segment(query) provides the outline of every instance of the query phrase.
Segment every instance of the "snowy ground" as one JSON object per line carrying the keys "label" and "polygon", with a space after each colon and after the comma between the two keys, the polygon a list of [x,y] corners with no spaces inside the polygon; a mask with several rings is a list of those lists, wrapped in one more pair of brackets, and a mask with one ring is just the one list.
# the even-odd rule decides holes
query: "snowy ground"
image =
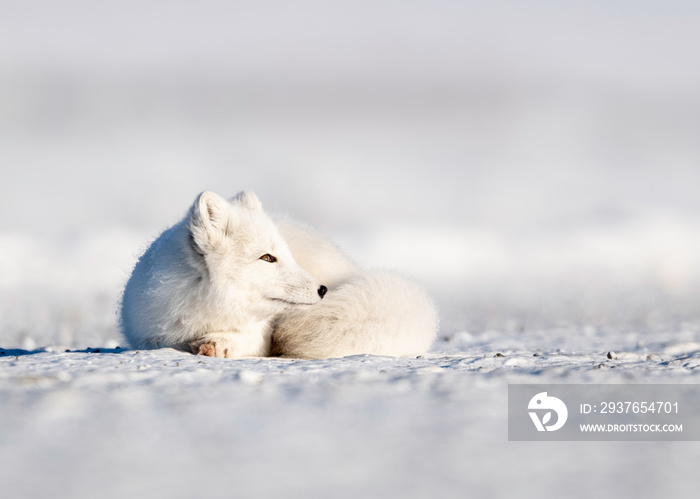
{"label": "snowy ground", "polygon": [[[15,497],[78,497],[144,495],[156,497],[220,497],[268,495],[360,497],[364,496],[418,497],[447,495],[536,497],[545,473],[549,485],[581,498],[601,489],[610,494],[628,497],[684,494],[688,488],[700,450],[695,443],[519,443],[506,441],[506,383],[549,382],[694,382],[700,360],[698,343],[659,347],[653,361],[633,352],[625,360],[607,361],[602,353],[546,353],[534,358],[531,350],[506,350],[505,357],[492,357],[493,349],[476,348],[457,354],[434,354],[415,359],[359,357],[320,361],[255,359],[239,361],[205,359],[169,350],[146,352],[111,350],[96,352],[6,352],[1,371],[3,489]],[[676,352],[688,349],[697,353],[689,358]]]}
{"label": "snowy ground", "polygon": [[[462,331],[440,339],[431,355],[403,359],[363,356],[324,360],[258,359],[235,360],[204,358],[171,350],[137,351],[112,348],[72,350],[56,347],[31,351],[11,349],[0,350],[0,439],[0,465],[3,489],[13,497],[95,497],[123,497],[136,494],[152,497],[247,497],[253,496],[416,497],[437,496],[540,497],[543,477],[552,489],[565,491],[566,497],[587,497],[598,492],[624,497],[685,495],[696,482],[695,464],[700,456],[698,442],[507,442],[507,383],[698,383],[700,371],[700,322],[665,331],[600,331],[567,327],[533,331],[489,331],[473,334]],[[605,357],[610,346],[617,348],[615,361]]]}
{"label": "snowy ground", "polygon": [[[118,9],[99,1],[44,1],[3,5],[0,25],[0,401],[0,497],[489,497],[692,496],[700,484],[696,471],[700,448],[697,442],[507,442],[507,384],[512,383],[696,383],[700,356],[700,119],[700,65],[693,64],[700,41],[698,6],[692,2],[632,3],[617,0],[579,4],[449,1],[257,2],[120,2]],[[423,283],[440,306],[440,335],[431,353],[416,359],[361,357],[320,361],[207,359],[169,350],[141,352],[123,349],[115,314],[121,290],[138,255],[159,231],[176,221],[204,188],[229,196],[242,189],[254,189],[268,210],[286,212],[321,229],[362,265],[394,268]]]}

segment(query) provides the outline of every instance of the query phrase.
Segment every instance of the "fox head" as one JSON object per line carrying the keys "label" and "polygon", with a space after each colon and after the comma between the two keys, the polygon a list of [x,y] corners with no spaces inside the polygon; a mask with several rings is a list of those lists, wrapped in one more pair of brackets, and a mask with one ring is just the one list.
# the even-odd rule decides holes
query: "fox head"
{"label": "fox head", "polygon": [[228,201],[213,192],[205,191],[197,197],[189,213],[187,224],[192,263],[200,270],[201,275],[223,302],[245,307],[247,311],[258,317],[270,316],[288,308],[313,304],[322,299],[327,289],[305,270],[297,264],[276,226],[264,212],[260,201],[253,192],[243,191]]}

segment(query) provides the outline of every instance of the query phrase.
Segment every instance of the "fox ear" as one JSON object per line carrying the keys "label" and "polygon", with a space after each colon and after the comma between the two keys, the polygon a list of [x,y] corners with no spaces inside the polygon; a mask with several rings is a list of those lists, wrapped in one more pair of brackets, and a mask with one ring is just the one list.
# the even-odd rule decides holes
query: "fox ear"
{"label": "fox ear", "polygon": [[189,221],[189,229],[191,240],[194,244],[199,253],[216,248],[221,242],[226,235],[229,222],[229,203],[217,194],[210,191],[204,191],[196,199],[191,209]]}
{"label": "fox ear", "polygon": [[242,191],[237,194],[231,200],[232,203],[251,210],[258,211],[262,211],[262,205],[257,196],[251,191]]}

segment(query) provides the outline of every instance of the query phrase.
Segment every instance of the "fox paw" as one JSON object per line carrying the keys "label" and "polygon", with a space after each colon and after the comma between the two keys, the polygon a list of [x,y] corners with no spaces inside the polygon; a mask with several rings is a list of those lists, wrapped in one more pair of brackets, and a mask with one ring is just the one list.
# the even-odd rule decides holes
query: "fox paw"
{"label": "fox paw", "polygon": [[210,339],[208,340],[199,340],[191,342],[190,346],[192,353],[205,356],[225,358],[233,358],[234,354],[233,349],[225,342],[217,342],[217,340]]}

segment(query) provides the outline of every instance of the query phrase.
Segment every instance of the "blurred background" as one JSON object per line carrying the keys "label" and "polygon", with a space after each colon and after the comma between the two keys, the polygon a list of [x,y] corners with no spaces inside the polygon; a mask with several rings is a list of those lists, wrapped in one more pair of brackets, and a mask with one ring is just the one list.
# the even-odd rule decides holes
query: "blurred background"
{"label": "blurred background", "polygon": [[698,318],[697,292],[700,288],[700,80],[700,3],[677,0],[661,2],[615,0],[579,2],[531,1],[266,1],[258,2],[123,0],[118,2],[66,1],[1,2],[0,37],[0,346],[29,348],[54,344],[82,347],[119,344],[115,313],[121,290],[137,257],[157,234],[183,215],[199,191],[210,189],[228,197],[243,189],[255,190],[268,210],[288,213],[328,234],[361,265],[395,268],[425,284],[440,305],[443,336],[471,328],[549,325],[563,321],[586,323],[685,321]]}

